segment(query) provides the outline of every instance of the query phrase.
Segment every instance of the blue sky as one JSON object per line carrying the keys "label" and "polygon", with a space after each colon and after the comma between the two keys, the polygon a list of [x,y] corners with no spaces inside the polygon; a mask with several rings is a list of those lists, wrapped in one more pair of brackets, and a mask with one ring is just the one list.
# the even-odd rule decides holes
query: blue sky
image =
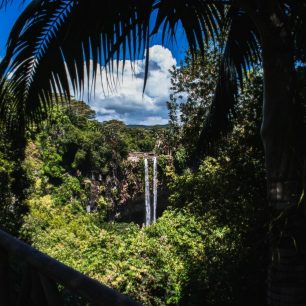
{"label": "blue sky", "polygon": [[[105,96],[102,86],[97,86],[96,94],[88,102],[97,113],[98,120],[102,121],[112,119],[116,119],[121,120],[128,124],[144,124],[148,125],[157,124],[166,124],[168,119],[166,105],[170,92],[170,76],[168,71],[173,65],[177,66],[184,57],[187,44],[183,32],[179,27],[177,38],[177,44],[173,45],[169,44],[165,48],[161,46],[161,36],[157,35],[152,41],[152,48],[150,54],[150,70],[146,92],[142,96],[142,88],[143,82],[142,77],[144,70],[143,59],[139,59],[136,64],[139,73],[135,76],[127,67],[124,75],[123,80],[115,93],[111,93]],[[7,38],[15,20],[22,11],[24,6],[20,6],[19,2],[14,0],[14,4],[8,7],[4,10],[0,11],[0,19],[1,23],[0,30],[0,58],[4,56],[5,52],[5,46]],[[85,93],[84,97],[88,96]]]}
{"label": "blue sky", "polygon": [[17,2],[19,1],[14,1],[12,5],[7,7],[5,10],[1,10],[0,13],[0,19],[1,23],[0,30],[0,57],[3,57],[5,53],[5,46],[7,38],[12,27],[14,23],[14,22],[18,16],[22,11],[23,6],[22,6]]}

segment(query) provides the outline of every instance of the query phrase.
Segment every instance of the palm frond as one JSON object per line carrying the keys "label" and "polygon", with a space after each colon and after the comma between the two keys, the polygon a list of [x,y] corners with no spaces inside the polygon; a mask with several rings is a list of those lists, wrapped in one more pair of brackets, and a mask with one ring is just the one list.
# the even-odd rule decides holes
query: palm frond
{"label": "palm frond", "polygon": [[144,25],[149,23],[149,13],[139,6],[135,9],[134,1],[127,2],[120,0],[99,2],[95,1],[84,1],[64,0],[62,1],[32,1],[17,21],[12,31],[8,42],[7,53],[1,65],[2,74],[12,74],[9,84],[11,91],[15,94],[17,102],[24,105],[24,114],[31,121],[39,121],[41,116],[49,107],[54,93],[59,93],[66,97],[70,97],[70,87],[76,92],[82,92],[85,80],[95,79],[97,70],[98,64],[105,64],[110,72],[114,69],[113,63],[110,59],[114,57],[118,60],[120,54],[116,51],[121,45],[125,50],[128,43],[131,50],[131,44],[137,44],[133,39],[126,39],[127,27],[138,22],[144,26],[134,29],[133,36],[140,40],[139,48],[143,47],[142,40],[148,33]]}
{"label": "palm frond", "polygon": [[[71,88],[76,93],[82,93],[85,86],[90,87],[90,79],[94,84],[97,74],[97,69],[102,66],[108,75],[118,74],[119,60],[123,60],[123,68],[126,58],[133,60],[143,56],[148,51],[150,39],[157,31],[162,30],[164,42],[168,32],[174,40],[177,27],[181,23],[185,31],[192,54],[196,54],[197,47],[204,51],[204,43],[216,36],[224,13],[224,1],[188,0],[177,1],[171,0],[148,0],[144,1],[130,0],[108,0],[102,1],[86,0],[66,0],[48,1],[38,0],[31,2],[17,21],[11,33],[8,43],[6,56],[0,66],[0,72],[5,76],[11,74],[9,85],[11,90],[15,94],[17,103],[21,103],[24,114],[29,122],[39,121],[44,113],[49,109],[54,93],[60,93],[60,96],[69,97]],[[148,73],[148,55],[147,57],[145,79]]]}
{"label": "palm frond", "polygon": [[156,33],[161,30],[162,36],[162,40],[164,43],[166,39],[175,40],[176,38],[178,25],[181,24],[186,34],[190,52],[193,57],[197,55],[199,49],[201,55],[204,56],[205,52],[205,45],[209,44],[210,40],[214,40],[220,32],[220,27],[224,17],[225,7],[223,1],[218,1],[188,0],[177,1],[173,0],[160,0],[155,3],[154,7],[157,11],[157,16],[155,26],[152,33]]}
{"label": "palm frond", "polygon": [[210,149],[212,144],[230,127],[230,118],[234,115],[234,111],[237,100],[239,89],[243,89],[243,82],[247,79],[249,71],[260,63],[261,59],[261,50],[260,46],[259,35],[254,24],[248,15],[241,9],[231,6],[227,13],[224,25],[224,32],[226,37],[223,48],[218,81],[213,101],[211,105],[209,113],[200,136],[196,152],[195,153],[199,158]]}

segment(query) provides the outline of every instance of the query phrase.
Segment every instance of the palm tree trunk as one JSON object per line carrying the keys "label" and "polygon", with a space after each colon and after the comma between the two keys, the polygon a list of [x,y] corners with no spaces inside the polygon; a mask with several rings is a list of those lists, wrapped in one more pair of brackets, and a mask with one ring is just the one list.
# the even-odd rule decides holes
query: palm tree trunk
{"label": "palm tree trunk", "polygon": [[278,15],[271,13],[265,21],[264,29],[261,33],[262,39],[264,74],[264,96],[263,121],[261,133],[265,151],[268,199],[272,210],[272,216],[270,242],[270,248],[271,258],[268,270],[268,306],[275,306],[306,305],[306,242],[304,237],[306,230],[304,214],[299,204],[302,191],[303,166],[299,141],[299,125],[301,121],[299,117],[298,107],[295,102],[294,95],[295,84],[294,79],[295,71],[294,67],[293,42],[290,31],[288,31]]}

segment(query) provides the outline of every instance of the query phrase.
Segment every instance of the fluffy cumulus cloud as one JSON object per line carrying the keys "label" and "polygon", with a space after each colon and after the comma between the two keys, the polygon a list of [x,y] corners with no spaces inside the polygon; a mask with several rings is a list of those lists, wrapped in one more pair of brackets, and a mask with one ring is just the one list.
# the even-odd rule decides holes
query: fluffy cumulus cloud
{"label": "fluffy cumulus cloud", "polygon": [[[121,120],[128,124],[142,124],[146,125],[165,124],[168,122],[168,117],[166,103],[169,99],[170,87],[170,76],[169,69],[177,64],[175,59],[169,49],[163,47],[158,44],[150,48],[149,73],[145,92],[143,93],[144,78],[145,70],[145,60],[139,60],[133,63],[126,61],[123,75],[119,77],[115,90],[107,90],[106,83],[107,85],[105,72],[98,76],[97,79],[103,82],[97,81],[96,86],[95,95],[90,98],[88,102],[91,107],[96,111],[98,120],[103,121],[113,119]],[[123,63],[119,62],[119,71]],[[84,97],[87,96],[85,91]]]}

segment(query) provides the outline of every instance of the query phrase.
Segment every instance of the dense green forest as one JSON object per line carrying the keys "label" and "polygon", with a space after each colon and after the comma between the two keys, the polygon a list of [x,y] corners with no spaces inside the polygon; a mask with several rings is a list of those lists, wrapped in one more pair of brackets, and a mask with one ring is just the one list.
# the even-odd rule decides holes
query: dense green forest
{"label": "dense green forest", "polygon": [[[239,101],[231,116],[231,124],[227,132],[211,145],[207,154],[197,162],[199,166],[195,169],[192,159],[211,100],[216,81],[216,62],[220,59],[216,50],[209,50],[205,60],[193,63],[188,53],[180,68],[172,69],[172,94],[168,100],[169,125],[156,127],[127,126],[122,122],[114,120],[101,123],[95,120],[95,112],[84,102],[74,100],[69,103],[54,106],[50,115],[41,124],[30,127],[24,136],[23,146],[17,148],[11,130],[1,130],[1,178],[1,220],[2,228],[22,238],[40,250],[76,269],[130,296],[146,305],[247,305],[262,305],[264,298],[264,288],[269,211],[265,198],[265,179],[263,150],[259,134],[261,118],[262,78],[260,71],[250,72],[249,80],[238,97]],[[130,152],[154,152],[158,157],[158,188],[161,195],[158,205],[162,206],[157,222],[144,228],[142,219],[133,217],[133,206],[137,199],[143,203],[144,185],[143,159],[136,163],[127,160]],[[129,204],[131,215],[128,222],[122,217],[122,213]]]}
{"label": "dense green forest", "polygon": [[[138,305],[123,293],[146,306],[243,306],[248,305],[289,306],[306,305],[306,224],[305,195],[306,145],[305,140],[306,54],[306,2],[299,0],[185,0],[107,1],[85,0],[0,0],[0,17],[9,20],[11,15],[4,10],[19,3],[26,5],[18,18],[16,8],[12,16],[15,21],[7,41],[4,55],[0,49],[0,211],[0,289],[0,304],[36,305],[59,304],[82,306],[107,304]],[[137,80],[138,95],[131,95],[129,83],[124,82],[130,97],[115,92],[127,75]],[[71,97],[84,97],[92,94],[107,99],[104,106],[88,105]],[[117,120],[98,122],[103,118],[124,118],[125,122],[160,122],[168,124],[152,126],[129,125]],[[188,51],[184,60],[179,64],[175,61],[181,58],[181,47]],[[168,123],[160,106],[168,106]],[[149,103],[141,109],[141,96]],[[111,100],[105,97],[107,90],[112,94]],[[37,252],[22,240],[41,251]],[[158,101],[162,91],[164,101]]]}

